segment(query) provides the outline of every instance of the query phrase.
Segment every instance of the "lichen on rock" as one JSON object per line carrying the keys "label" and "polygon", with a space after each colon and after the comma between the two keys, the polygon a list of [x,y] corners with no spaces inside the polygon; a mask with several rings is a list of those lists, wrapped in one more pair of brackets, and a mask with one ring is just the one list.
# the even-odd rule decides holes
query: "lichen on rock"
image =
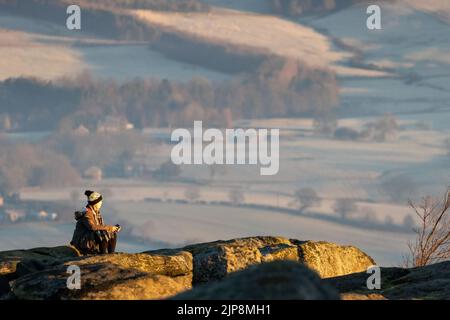
{"label": "lichen on rock", "polygon": [[323,278],[334,277],[359,272],[366,271],[368,267],[376,264],[372,258],[354,246],[343,246],[327,242],[315,242],[309,241],[299,245],[299,261],[317,272]]}

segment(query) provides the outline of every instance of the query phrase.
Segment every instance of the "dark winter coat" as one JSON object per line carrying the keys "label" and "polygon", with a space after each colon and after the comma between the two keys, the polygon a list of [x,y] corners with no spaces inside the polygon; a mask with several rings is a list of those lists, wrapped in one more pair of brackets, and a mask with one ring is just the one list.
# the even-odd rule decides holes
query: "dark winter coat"
{"label": "dark winter coat", "polygon": [[83,211],[79,211],[75,212],[75,220],[77,221],[76,226],[71,243],[74,246],[81,252],[84,254],[93,254],[100,253],[100,248],[98,239],[96,233],[98,231],[105,231],[113,233],[114,226],[108,226],[104,224],[103,219],[100,213],[96,214],[92,208],[89,206]]}

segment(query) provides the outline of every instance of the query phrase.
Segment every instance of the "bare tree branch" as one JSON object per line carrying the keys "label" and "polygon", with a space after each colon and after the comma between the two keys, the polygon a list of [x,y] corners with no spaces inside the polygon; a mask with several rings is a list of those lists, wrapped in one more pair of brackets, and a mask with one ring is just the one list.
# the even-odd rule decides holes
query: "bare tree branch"
{"label": "bare tree branch", "polygon": [[442,202],[434,199],[429,196],[423,198],[421,203],[418,206],[409,200],[409,204],[421,222],[418,227],[413,229],[417,236],[414,242],[408,242],[408,247],[411,254],[403,260],[407,266],[422,266],[450,259],[450,193],[448,190]]}

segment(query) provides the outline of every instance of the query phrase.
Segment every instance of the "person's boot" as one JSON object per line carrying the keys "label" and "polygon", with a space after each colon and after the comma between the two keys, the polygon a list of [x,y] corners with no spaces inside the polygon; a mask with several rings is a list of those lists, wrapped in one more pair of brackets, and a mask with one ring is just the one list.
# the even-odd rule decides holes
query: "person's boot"
{"label": "person's boot", "polygon": [[115,233],[108,242],[108,251],[110,254],[115,253],[116,246],[117,242],[117,236]]}

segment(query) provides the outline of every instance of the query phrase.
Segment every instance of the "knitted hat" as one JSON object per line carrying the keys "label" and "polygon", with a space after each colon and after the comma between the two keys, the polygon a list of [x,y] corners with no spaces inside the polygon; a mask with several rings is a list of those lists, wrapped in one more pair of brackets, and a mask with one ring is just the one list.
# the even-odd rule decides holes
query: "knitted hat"
{"label": "knitted hat", "polygon": [[88,190],[86,190],[84,194],[87,196],[88,200],[88,204],[90,205],[94,205],[98,203],[103,200],[102,196],[100,193]]}

